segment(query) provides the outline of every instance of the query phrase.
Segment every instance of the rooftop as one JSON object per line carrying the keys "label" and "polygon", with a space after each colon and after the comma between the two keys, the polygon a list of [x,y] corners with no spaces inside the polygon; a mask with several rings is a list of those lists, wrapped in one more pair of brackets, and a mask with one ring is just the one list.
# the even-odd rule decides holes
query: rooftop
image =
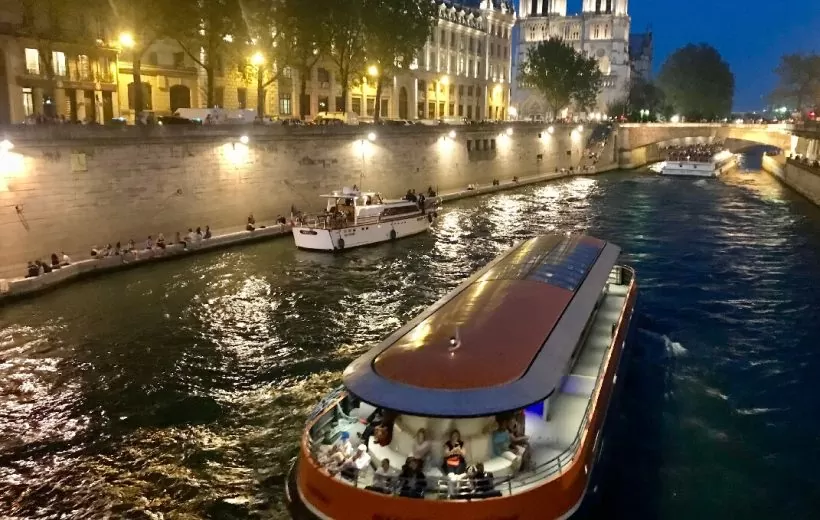
{"label": "rooftop", "polygon": [[344,383],[350,391],[367,402],[410,413],[446,416],[489,414],[528,405],[545,397],[558,386],[588,318],[620,251],[616,246],[592,237],[549,235],[534,238],[520,244],[480,271],[457,289],[349,366],[344,375]]}

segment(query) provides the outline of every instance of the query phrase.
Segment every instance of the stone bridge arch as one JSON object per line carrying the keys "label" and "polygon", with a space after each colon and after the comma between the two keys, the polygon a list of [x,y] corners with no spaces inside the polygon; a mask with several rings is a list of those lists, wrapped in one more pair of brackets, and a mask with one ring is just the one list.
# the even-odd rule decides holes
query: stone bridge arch
{"label": "stone bridge arch", "polygon": [[787,125],[708,124],[683,124],[625,124],[618,126],[618,136],[619,166],[627,168],[634,168],[658,160],[659,148],[664,144],[690,141],[694,142],[705,142],[722,141],[734,144],[734,151],[760,145],[772,146],[787,151],[791,146],[791,128]]}

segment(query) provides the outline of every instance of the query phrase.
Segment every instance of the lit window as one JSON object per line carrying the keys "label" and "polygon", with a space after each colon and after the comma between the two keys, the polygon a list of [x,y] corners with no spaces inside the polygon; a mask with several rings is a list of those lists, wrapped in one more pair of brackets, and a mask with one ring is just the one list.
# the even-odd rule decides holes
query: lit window
{"label": "lit window", "polygon": [[58,51],[54,51],[52,54],[52,65],[55,76],[66,76],[66,62],[65,53]]}
{"label": "lit window", "polygon": [[26,69],[29,74],[40,74],[40,63],[39,52],[37,49],[27,48],[26,47],[25,52]]}
{"label": "lit window", "polygon": [[25,116],[30,116],[34,114],[34,105],[32,88],[23,88],[22,91],[24,112]]}

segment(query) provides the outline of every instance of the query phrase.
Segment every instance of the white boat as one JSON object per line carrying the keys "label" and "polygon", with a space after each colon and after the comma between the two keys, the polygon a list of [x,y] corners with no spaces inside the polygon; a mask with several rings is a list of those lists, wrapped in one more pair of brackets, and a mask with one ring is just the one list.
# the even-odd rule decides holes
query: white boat
{"label": "white boat", "polygon": [[668,160],[661,164],[661,175],[680,176],[711,177],[716,177],[735,167],[737,163],[736,155],[727,150],[723,150],[712,156],[710,160],[705,161],[699,160]]}
{"label": "white boat", "polygon": [[319,214],[301,216],[293,222],[292,231],[296,246],[303,249],[329,251],[341,250],[395,240],[427,231],[437,216],[436,210],[439,199],[434,197],[424,200],[423,204],[406,200],[385,201],[378,192],[362,192],[354,187],[321,196],[327,200],[326,212]]}

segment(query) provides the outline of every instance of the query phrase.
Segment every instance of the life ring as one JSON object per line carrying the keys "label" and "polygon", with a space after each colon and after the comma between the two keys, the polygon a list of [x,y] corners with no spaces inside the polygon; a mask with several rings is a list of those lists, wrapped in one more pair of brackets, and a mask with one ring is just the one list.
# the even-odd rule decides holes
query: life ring
{"label": "life ring", "polygon": [[339,249],[344,249],[345,247],[345,243],[344,239],[340,237],[337,242],[338,248]]}
{"label": "life ring", "polygon": [[395,240],[397,236],[395,229],[391,229],[390,234],[389,233],[390,240]]}
{"label": "life ring", "polygon": [[432,214],[428,214],[427,218],[429,223],[432,223],[433,219],[433,215]]}

